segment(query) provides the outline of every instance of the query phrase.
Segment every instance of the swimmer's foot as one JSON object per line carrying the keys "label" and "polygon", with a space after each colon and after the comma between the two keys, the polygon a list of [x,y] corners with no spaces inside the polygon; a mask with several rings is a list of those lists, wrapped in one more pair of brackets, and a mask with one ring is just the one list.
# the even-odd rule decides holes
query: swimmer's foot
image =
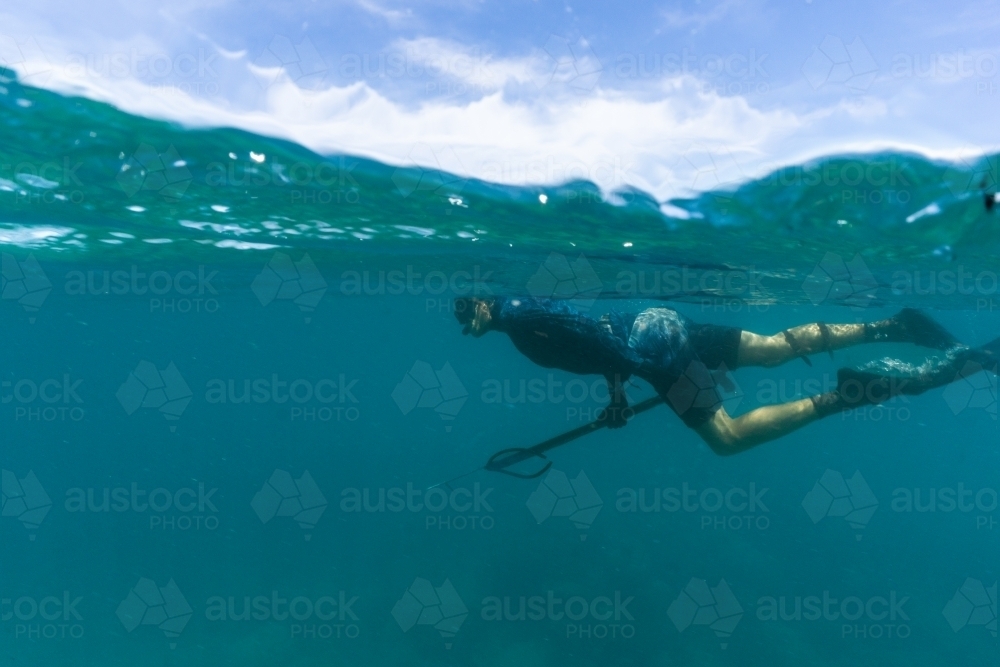
{"label": "swimmer's foot", "polygon": [[866,339],[870,342],[904,342],[911,343],[924,347],[947,350],[962,344],[938,323],[926,315],[913,308],[904,308],[896,315],[888,319],[865,324]]}
{"label": "swimmer's foot", "polygon": [[902,384],[894,378],[842,367],[838,372],[837,390],[810,397],[817,413],[822,418],[836,413],[882,403],[900,393],[905,393],[905,380]]}

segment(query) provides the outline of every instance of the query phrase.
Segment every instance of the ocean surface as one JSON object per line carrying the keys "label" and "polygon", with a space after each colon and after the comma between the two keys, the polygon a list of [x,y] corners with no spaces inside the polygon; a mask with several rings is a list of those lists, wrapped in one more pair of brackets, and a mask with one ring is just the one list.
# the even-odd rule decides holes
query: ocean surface
{"label": "ocean surface", "polygon": [[[7,76],[0,81],[0,469],[0,665],[196,666],[471,665],[479,666],[800,665],[987,665],[996,663],[1000,443],[995,373],[971,370],[944,389],[829,418],[735,457],[717,457],[664,406],[639,415],[623,430],[601,430],[552,452],[549,473],[528,481],[479,470],[446,486],[428,487],[481,467],[495,450],[528,446],[593,420],[607,399],[602,380],[535,367],[500,334],[464,338],[451,310],[455,296],[523,295],[567,299],[589,314],[667,305],[696,320],[771,334],[804,322],[870,322],[910,305],[922,309],[971,346],[1000,336],[1000,206],[987,206],[997,189],[998,155],[967,163],[936,162],[913,154],[834,155],[721,190],[660,202],[639,191],[603,192],[588,182],[515,188],[344,155],[321,156],[297,145],[232,129],[189,129],[26,86]],[[733,372],[725,403],[731,415],[831,389],[838,368],[889,358],[916,365],[930,354],[911,345],[858,346],[776,367]],[[638,380],[628,389],[633,402],[654,395]]]}

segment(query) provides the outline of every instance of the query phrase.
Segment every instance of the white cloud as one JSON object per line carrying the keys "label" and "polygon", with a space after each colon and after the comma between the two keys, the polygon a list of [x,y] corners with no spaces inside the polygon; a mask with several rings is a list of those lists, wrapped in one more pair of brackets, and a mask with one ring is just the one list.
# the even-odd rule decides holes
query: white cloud
{"label": "white cloud", "polygon": [[743,4],[743,0],[721,0],[709,10],[704,12],[687,12],[682,9],[666,9],[661,12],[668,28],[690,28],[694,31],[700,31],[710,24],[726,18],[731,11]]}
{"label": "white cloud", "polygon": [[532,57],[497,59],[483,50],[447,40],[432,38],[405,39],[397,40],[390,45],[389,53],[401,56],[409,70],[424,73],[428,76],[462,81],[480,90],[498,91],[509,83],[530,83],[544,80],[546,70],[539,56]]}
{"label": "white cloud", "polygon": [[398,10],[386,8],[373,0],[354,0],[354,4],[365,11],[373,15],[381,17],[391,24],[396,24],[413,18],[411,9]]}
{"label": "white cloud", "polygon": [[[804,106],[809,93],[775,92],[766,109],[742,96],[720,96],[691,73],[652,79],[641,89],[618,90],[602,86],[600,63],[591,60],[585,44],[561,43],[516,57],[498,57],[474,47],[446,40],[424,38],[394,41],[386,52],[398,54],[428,77],[469,83],[479,94],[471,97],[425,96],[401,100],[365,81],[304,91],[291,75],[277,67],[265,88],[251,70],[254,54],[228,52],[211,66],[227,91],[237,91],[225,98],[151,84],[148,80],[68,67],[67,57],[80,47],[48,48],[43,57],[22,49],[17,70],[44,78],[29,78],[26,82],[111,103],[127,112],[199,127],[231,126],[295,141],[321,153],[357,154],[392,164],[426,163],[443,155],[454,156],[448,166],[465,175],[508,184],[553,184],[586,178],[607,190],[628,186],[639,187],[662,200],[696,190],[729,185],[764,174],[764,170],[836,152],[898,148],[940,157],[952,155],[958,133],[938,132],[929,145],[916,145],[920,124],[902,112],[923,109],[926,99],[903,95],[834,98]],[[147,53],[168,52],[145,37],[135,41]],[[131,53],[128,41],[113,44],[122,53]]]}
{"label": "white cloud", "polygon": [[[608,190],[632,185],[666,198],[702,184],[694,181],[679,156],[693,145],[724,149],[727,153],[750,154],[794,130],[800,122],[789,112],[755,110],[740,97],[723,97],[703,92],[690,76],[664,81],[658,99],[636,99],[625,93],[599,89],[586,96],[541,92],[534,100],[509,100],[500,90],[506,81],[520,81],[538,68],[527,61],[496,61],[492,71],[474,76],[497,89],[474,102],[455,104],[447,100],[426,102],[415,109],[393,101],[362,82],[315,92],[303,91],[285,76],[266,89],[263,108],[256,110],[232,109],[174,90],[168,94],[134,79],[83,77],[55,66],[47,85],[61,92],[80,94],[111,103],[128,112],[150,117],[166,118],[195,126],[235,126],[259,133],[291,139],[319,152],[346,152],[397,164],[409,162],[416,146],[429,146],[433,152],[453,151],[470,176],[511,184],[556,183],[585,178]],[[457,51],[424,49],[423,56],[450,55]]]}

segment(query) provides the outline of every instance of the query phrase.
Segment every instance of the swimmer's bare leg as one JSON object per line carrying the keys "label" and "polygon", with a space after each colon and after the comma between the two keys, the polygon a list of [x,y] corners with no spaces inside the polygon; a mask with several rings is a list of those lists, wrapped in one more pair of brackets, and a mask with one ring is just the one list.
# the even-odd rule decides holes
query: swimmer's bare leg
{"label": "swimmer's bare leg", "polygon": [[746,331],[742,331],[738,355],[739,366],[776,366],[797,358],[869,342],[864,324],[828,324],[812,323],[803,325],[769,336]]}
{"label": "swimmer's bare leg", "polygon": [[870,372],[843,368],[838,370],[837,390],[810,397],[781,404],[760,407],[733,419],[721,405],[710,419],[693,428],[718,455],[732,455],[786,435],[816,420],[841,412],[879,404],[898,395],[918,395],[963,379],[969,374],[985,372],[997,375],[1000,367],[1000,338],[978,348],[955,347],[940,360],[925,367],[915,375],[903,377],[892,377]]}
{"label": "swimmer's bare leg", "polygon": [[777,366],[797,357],[808,360],[808,356],[820,352],[835,350],[859,344],[881,342],[904,342],[942,350],[953,349],[961,344],[937,322],[915,309],[905,308],[893,317],[875,322],[855,324],[833,324],[813,323],[792,328],[771,336],[765,336],[746,331],[742,332],[738,356],[738,366]]}
{"label": "swimmer's bare leg", "polygon": [[711,419],[694,429],[716,454],[726,456],[739,453],[764,443],[784,436],[818,419],[822,416],[816,408],[811,398],[806,398],[781,404],[761,407],[735,418],[730,417],[724,408],[719,408]]}

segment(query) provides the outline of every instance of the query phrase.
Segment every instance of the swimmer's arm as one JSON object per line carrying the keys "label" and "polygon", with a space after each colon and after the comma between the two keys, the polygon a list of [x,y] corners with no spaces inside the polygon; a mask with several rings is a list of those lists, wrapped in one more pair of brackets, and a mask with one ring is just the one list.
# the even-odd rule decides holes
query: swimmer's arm
{"label": "swimmer's arm", "polygon": [[627,376],[623,377],[619,374],[606,376],[610,401],[608,407],[602,410],[598,417],[598,421],[607,421],[607,428],[621,428],[627,424],[628,398],[624,388],[624,383],[628,380]]}

